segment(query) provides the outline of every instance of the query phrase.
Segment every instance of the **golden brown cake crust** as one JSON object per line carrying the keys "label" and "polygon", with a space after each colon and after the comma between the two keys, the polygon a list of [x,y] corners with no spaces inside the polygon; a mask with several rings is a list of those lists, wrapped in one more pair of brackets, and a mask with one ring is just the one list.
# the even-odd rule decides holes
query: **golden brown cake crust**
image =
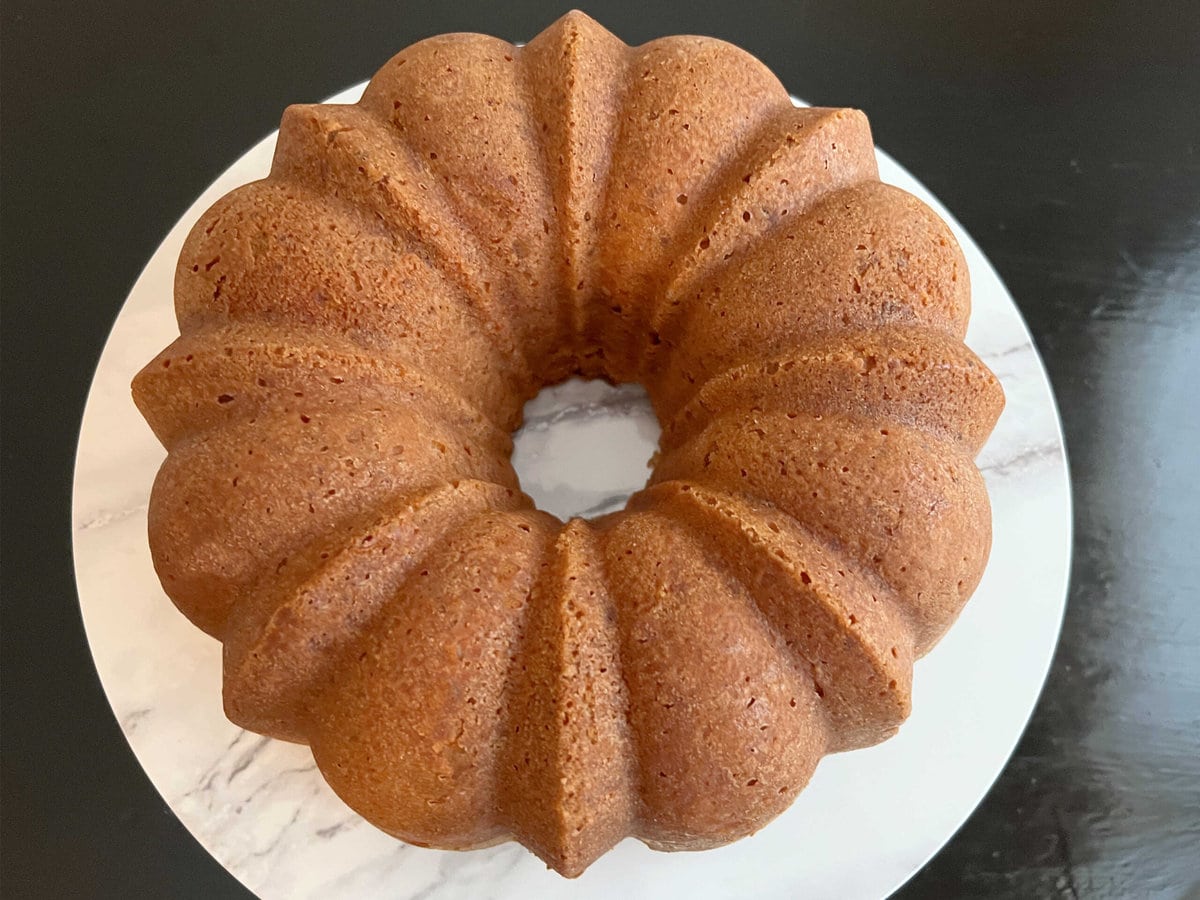
{"label": "golden brown cake crust", "polygon": [[[136,377],[133,398],[169,452],[150,498],[150,545],[165,590],[189,619],[224,643],[226,712],[237,724],[309,746],[332,789],[376,826],[417,845],[464,849],[518,839],[562,874],[574,877],[626,835],[663,850],[709,848],[755,832],[792,803],[824,754],[886,740],[910,712],[912,665],[950,626],[981,577],[991,543],[988,497],[974,460],[1004,406],[999,382],[962,342],[969,314],[969,272],[949,227],[917,199],[879,182],[867,118],[853,109],[795,109],[774,75],[744,51],[710,38],[670,37],[632,48],[575,11],[520,48],[483,35],[449,34],[408,47],[379,70],[358,104],[293,106],[285,112],[270,176],[223,197],[195,226],[179,258],[174,295],[181,336]],[[664,429],[651,482],[619,514],[561,523],[521,495],[509,457],[524,403],[542,387],[573,375],[644,383]]]}

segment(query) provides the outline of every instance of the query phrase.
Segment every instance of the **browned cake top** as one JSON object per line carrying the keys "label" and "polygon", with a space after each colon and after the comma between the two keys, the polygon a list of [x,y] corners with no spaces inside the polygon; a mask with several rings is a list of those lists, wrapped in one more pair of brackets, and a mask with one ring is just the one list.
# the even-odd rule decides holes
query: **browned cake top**
{"label": "browned cake top", "polygon": [[[626,834],[661,849],[707,848],[752,833],[792,803],[823,754],[884,740],[908,715],[912,665],[947,629],[979,581],[991,545],[988,499],[974,459],[1004,405],[998,382],[962,342],[970,309],[967,266],[947,225],[915,198],[879,182],[867,120],[856,110],[795,108],[772,73],[745,52],[712,38],[672,37],[630,48],[581,13],[569,13],[522,48],[483,35],[444,35],[412,46],[383,66],[356,105],[291,106],[284,115],[271,176],[226,195],[195,225],[179,260],[175,297],[181,336],[137,376],[134,398],[169,452],[155,485],[149,517],[154,562],[168,594],[197,625],[224,641],[226,713],[240,725],[310,746],[326,779],[349,804],[382,829],[417,844],[468,849],[515,837],[565,875],[576,875]],[[620,514],[566,524],[531,507],[508,460],[523,404],[543,386],[574,374],[645,384],[664,430],[651,483]]]}

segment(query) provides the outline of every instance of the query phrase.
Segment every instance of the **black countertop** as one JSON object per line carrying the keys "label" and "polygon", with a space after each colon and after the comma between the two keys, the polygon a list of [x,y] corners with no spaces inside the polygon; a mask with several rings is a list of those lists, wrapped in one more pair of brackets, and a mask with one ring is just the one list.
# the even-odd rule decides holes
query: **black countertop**
{"label": "black countertop", "polygon": [[[1014,756],[988,797],[952,841],[900,894],[905,897],[1181,897],[1200,890],[1200,241],[1200,3],[1172,3],[647,3],[643,1],[590,6],[587,11],[631,44],[667,33],[704,32],[739,43],[763,59],[795,93],[821,105],[855,105],[868,111],[877,141],[937,194],[983,246],[1028,320],[1059,399],[1073,469],[1076,556],[1062,641],[1040,704]],[[368,76],[395,51],[429,34],[466,29],[526,40],[566,10],[558,4],[461,2],[443,7],[387,2],[49,4],[10,0],[3,7],[0,91],[3,342],[2,834],[0,883],[7,897],[234,897],[245,893],[187,834],[144,777],[109,711],[88,655],[72,579],[69,506],[73,453],[89,378],[115,314],[145,260],[192,199],[247,147],[274,128],[286,103],[317,99]]]}

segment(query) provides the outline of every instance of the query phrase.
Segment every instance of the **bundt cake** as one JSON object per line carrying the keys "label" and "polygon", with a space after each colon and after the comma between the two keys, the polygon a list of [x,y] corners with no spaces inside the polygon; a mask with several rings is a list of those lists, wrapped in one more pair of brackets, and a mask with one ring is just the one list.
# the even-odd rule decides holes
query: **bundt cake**
{"label": "bundt cake", "polygon": [[[753,833],[791,804],[824,754],[873,744],[893,734],[909,712],[912,663],[941,637],[977,585],[990,548],[990,505],[974,459],[1004,405],[998,381],[962,342],[969,314],[968,269],[949,227],[917,199],[879,181],[866,117],[850,109],[794,108],[785,89],[758,60],[720,40],[675,36],[630,48],[581,13],[568,14],[522,48],[474,33],[437,36],[406,49],[379,70],[356,105],[296,105],[284,112],[271,174],[224,197],[198,221],[181,253],[174,290],[180,336],[135,378],[134,399],[169,453],[155,481],[148,518],[154,563],[167,593],[195,624],[224,643],[224,708],[237,725],[311,747],[324,778],[348,804],[381,829],[422,847],[476,848],[515,838],[564,875],[575,876],[627,834],[661,850],[709,848]],[[564,523],[532,506],[510,465],[511,434],[538,389],[572,376],[644,384],[663,429],[651,480],[621,513]]]}

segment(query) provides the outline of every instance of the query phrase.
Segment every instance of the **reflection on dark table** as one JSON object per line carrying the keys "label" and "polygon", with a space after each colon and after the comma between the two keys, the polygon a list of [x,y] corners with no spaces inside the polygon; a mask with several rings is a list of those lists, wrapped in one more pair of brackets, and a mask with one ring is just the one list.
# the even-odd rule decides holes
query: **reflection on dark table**
{"label": "reflection on dark table", "polygon": [[[865,107],[879,143],[943,199],[992,259],[1027,318],[1058,394],[1071,462],[1076,510],[1074,575],[1061,646],[1037,713],[1001,779],[958,835],[900,894],[905,897],[1181,897],[1200,885],[1200,368],[1200,4],[993,4],[963,9],[957,4],[628,4],[588,6],[588,11],[631,43],[688,30],[724,36],[762,57],[795,93],[819,104]],[[244,891],[188,837],[143,776],[107,709],[87,653],[70,574],[69,485],[75,437],[89,376],[114,315],[143,262],[188,203],[233,159],[275,125],[286,102],[314,100],[367,76],[394,51],[428,34],[463,29],[526,39],[564,11],[562,4],[462,2],[442,8],[364,0],[348,5],[301,2],[284,9],[225,1],[170,11],[148,1],[54,7],[10,0],[3,8],[3,286],[5,333],[3,380],[3,883],[8,896],[241,896]]]}

